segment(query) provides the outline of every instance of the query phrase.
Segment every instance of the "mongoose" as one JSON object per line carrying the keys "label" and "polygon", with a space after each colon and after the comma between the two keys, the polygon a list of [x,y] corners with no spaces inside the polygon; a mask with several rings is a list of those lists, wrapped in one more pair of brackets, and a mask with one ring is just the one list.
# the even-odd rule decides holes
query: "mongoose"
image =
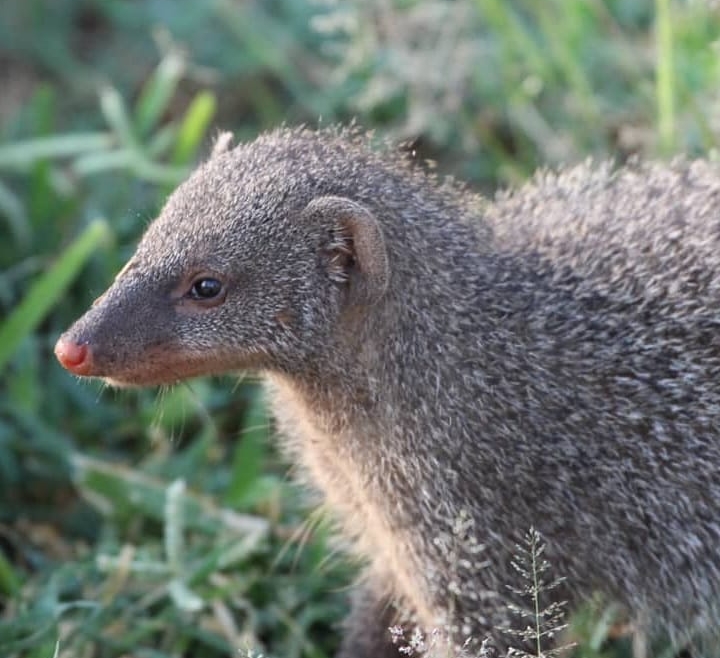
{"label": "mongoose", "polygon": [[372,149],[362,135],[346,130],[281,129],[234,147],[223,137],[209,159],[173,193],[112,285],[56,344],[56,355],[69,371],[120,385],[157,385],[202,375],[254,368],[265,375],[271,403],[287,447],[336,516],[349,548],[367,560],[340,652],[341,658],[374,658],[397,655],[387,628],[402,618],[445,629],[456,643],[493,636],[500,645],[507,641],[502,631],[519,577],[509,565],[517,543],[531,526],[541,532],[554,573],[565,578],[563,595],[577,602],[597,591],[622,605],[648,635],[668,635],[683,643],[693,636],[718,638],[720,623],[720,168],[703,161],[667,164],[581,165],[559,173],[542,172],[518,190],[485,201],[451,182],[440,182],[389,149]]}

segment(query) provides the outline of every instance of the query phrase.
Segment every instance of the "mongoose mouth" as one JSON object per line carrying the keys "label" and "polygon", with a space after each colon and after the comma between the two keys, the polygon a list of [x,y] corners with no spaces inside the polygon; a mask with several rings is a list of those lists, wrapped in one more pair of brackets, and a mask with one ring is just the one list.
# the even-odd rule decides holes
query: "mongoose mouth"
{"label": "mongoose mouth", "polygon": [[210,354],[204,351],[191,351],[175,344],[145,348],[134,360],[120,367],[115,360],[107,363],[96,354],[90,343],[75,340],[64,334],[58,340],[55,346],[55,355],[62,366],[73,374],[83,377],[99,378],[111,386],[121,388],[172,385],[191,378],[224,374],[234,371],[258,369],[258,356],[248,352],[239,361],[236,354],[231,358],[225,354]]}
{"label": "mongoose mouth", "polygon": [[66,335],[62,335],[56,343],[54,350],[57,359],[64,368],[73,374],[83,377],[100,378],[112,386],[123,387],[138,385],[134,379],[125,380],[121,377],[108,377],[97,364],[91,349],[87,342],[77,342]]}

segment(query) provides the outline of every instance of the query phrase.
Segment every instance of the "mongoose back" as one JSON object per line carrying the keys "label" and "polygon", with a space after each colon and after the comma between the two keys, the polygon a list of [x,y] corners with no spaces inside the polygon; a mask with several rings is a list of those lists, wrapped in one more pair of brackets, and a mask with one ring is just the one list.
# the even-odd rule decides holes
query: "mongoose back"
{"label": "mongoose back", "polygon": [[349,547],[368,562],[358,587],[339,656],[369,658],[397,655],[387,628],[401,618],[448,630],[456,643],[493,636],[499,645],[518,577],[510,565],[516,542],[533,526],[543,536],[554,573],[565,578],[563,595],[577,602],[597,591],[622,604],[644,633],[669,635],[679,642],[720,635],[720,170],[708,162],[579,166],[558,174],[542,172],[520,189],[487,201],[428,176],[389,150],[373,151],[362,136],[343,130],[280,129],[234,148],[222,137],[209,159],[172,195],[113,284],[57,343],[56,355],[69,371],[120,385],[157,385],[202,375],[252,368],[264,374],[285,445],[334,513]]}

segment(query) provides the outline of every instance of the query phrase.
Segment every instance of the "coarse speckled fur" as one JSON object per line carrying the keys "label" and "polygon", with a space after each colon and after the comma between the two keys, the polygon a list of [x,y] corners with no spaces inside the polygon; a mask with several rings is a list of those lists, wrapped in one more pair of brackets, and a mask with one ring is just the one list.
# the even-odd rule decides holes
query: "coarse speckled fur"
{"label": "coarse speckled fur", "polygon": [[[684,643],[690,635],[718,639],[720,631],[720,169],[706,162],[581,166],[559,173],[541,172],[529,183],[490,202],[430,178],[390,152],[373,152],[362,137],[348,131],[283,129],[233,148],[224,137],[211,157],[172,196],[111,288],[61,340],[89,346],[92,362],[85,373],[117,384],[150,385],[251,367],[266,374],[271,402],[290,453],[337,517],[343,538],[369,565],[358,587],[341,657],[368,658],[396,655],[387,631],[401,609],[427,627],[445,625],[457,641],[494,635],[499,643],[517,576],[509,564],[515,544],[532,525],[542,534],[555,573],[566,578],[564,595],[577,602],[597,591],[625,606],[647,633],[666,633]],[[212,276],[224,284],[222,299],[198,301],[188,294],[198,276]]]}

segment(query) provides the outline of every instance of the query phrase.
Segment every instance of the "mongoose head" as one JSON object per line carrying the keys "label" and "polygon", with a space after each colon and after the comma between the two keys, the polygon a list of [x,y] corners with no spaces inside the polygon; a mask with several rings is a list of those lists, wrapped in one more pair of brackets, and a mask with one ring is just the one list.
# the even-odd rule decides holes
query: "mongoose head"
{"label": "mongoose head", "polygon": [[149,226],[136,251],[110,287],[58,341],[54,350],[61,364],[74,374],[102,378],[113,385],[153,385],[174,382],[191,377],[245,369],[285,370],[312,367],[313,359],[336,339],[338,324],[361,321],[364,313],[383,298],[391,274],[382,229],[372,209],[346,195],[332,180],[342,180],[342,176],[324,177],[334,138],[328,136],[327,154],[309,132],[285,130],[231,150],[227,137],[222,136],[210,159],[171,195],[159,217]]}

